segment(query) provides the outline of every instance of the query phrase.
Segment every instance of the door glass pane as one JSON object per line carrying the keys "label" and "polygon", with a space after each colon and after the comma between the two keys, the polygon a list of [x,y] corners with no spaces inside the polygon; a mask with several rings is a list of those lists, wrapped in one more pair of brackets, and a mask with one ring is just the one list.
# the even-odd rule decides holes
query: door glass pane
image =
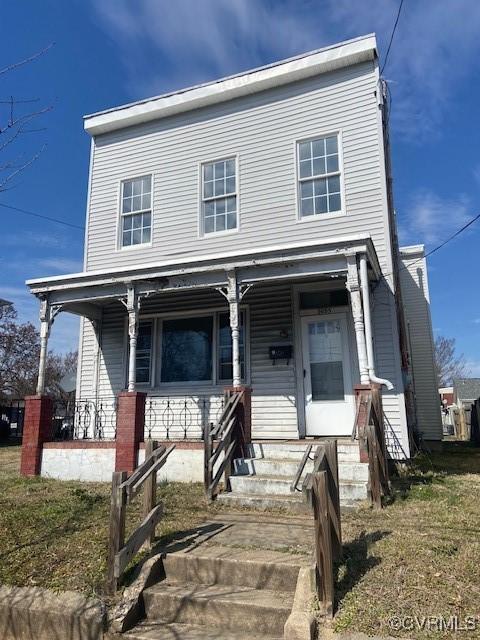
{"label": "door glass pane", "polygon": [[337,400],[344,400],[343,357],[341,327],[340,320],[326,320],[318,322],[312,322],[308,324],[309,351],[312,397],[312,401]]}
{"label": "door glass pane", "polygon": [[212,381],[212,352],[213,320],[212,316],[171,320],[163,321],[161,382],[179,382]]}

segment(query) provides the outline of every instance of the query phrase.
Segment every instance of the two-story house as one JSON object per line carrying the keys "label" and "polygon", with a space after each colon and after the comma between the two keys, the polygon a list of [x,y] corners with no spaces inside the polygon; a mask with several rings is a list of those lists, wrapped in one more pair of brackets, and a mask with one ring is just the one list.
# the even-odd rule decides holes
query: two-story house
{"label": "two-story house", "polygon": [[[350,438],[355,418],[355,386],[382,384],[387,437],[392,455],[409,458],[411,429],[415,427],[428,441],[442,438],[433,364],[427,276],[422,247],[399,251],[390,185],[387,115],[374,35],[369,35],[226,78],[86,116],[84,125],[91,138],[84,272],[27,281],[30,289],[41,301],[42,347],[38,392],[42,394],[47,340],[53,318],[59,311],[81,315],[77,400],[95,408],[95,421],[79,412],[76,438],[114,437],[113,399],[123,390],[146,392],[145,434],[186,442],[180,472],[187,479],[201,477],[201,460],[194,455],[205,422],[216,421],[225,387],[247,386],[251,393],[251,438],[254,443],[296,442],[327,436]],[[50,449],[43,452],[47,474],[62,476],[66,471]],[[408,357],[415,345],[424,350],[417,362]],[[112,461],[101,463],[110,473]]]}

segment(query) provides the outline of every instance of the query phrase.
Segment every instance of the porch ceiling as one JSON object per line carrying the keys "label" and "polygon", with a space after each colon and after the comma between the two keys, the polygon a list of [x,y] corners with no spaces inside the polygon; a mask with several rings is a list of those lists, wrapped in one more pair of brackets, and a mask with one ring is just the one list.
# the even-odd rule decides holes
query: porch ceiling
{"label": "porch ceiling", "polygon": [[239,285],[243,285],[303,277],[341,275],[347,272],[347,256],[366,254],[373,278],[378,279],[381,273],[375,249],[370,236],[350,236],[333,240],[273,247],[245,252],[233,252],[212,256],[203,256],[185,259],[181,262],[174,260],[134,267],[85,272],[53,277],[30,280],[26,283],[32,293],[42,298],[46,297],[51,305],[61,306],[62,310],[83,315],[94,319],[104,304],[125,297],[127,286],[134,285],[138,295],[144,296],[168,291],[223,287],[227,284],[227,273],[234,268]]}

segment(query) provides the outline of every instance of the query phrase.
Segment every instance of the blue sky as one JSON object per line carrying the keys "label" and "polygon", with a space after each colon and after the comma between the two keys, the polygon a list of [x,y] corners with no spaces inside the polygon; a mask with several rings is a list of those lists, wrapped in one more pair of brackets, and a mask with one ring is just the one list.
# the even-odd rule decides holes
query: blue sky
{"label": "blue sky", "polygon": [[[370,32],[376,32],[381,54],[385,53],[398,6],[398,0],[185,0],[48,0],[7,1],[3,4],[0,44],[0,69],[54,43],[53,47],[36,62],[0,76],[0,98],[39,98],[39,103],[25,107],[54,106],[35,126],[44,130],[27,134],[10,152],[8,159],[26,158],[45,147],[37,161],[15,181],[12,188],[0,195],[1,203],[59,218],[81,227],[84,223],[90,138],[83,132],[82,115],[116,105],[226,75]],[[480,211],[480,129],[478,105],[480,101],[480,2],[476,0],[406,0],[385,74],[394,99],[391,121],[395,199],[402,243],[425,242],[430,249]],[[24,289],[25,278],[82,270],[83,231],[43,221],[0,207],[2,227],[0,258],[0,296],[15,301],[22,319],[37,320],[37,302]],[[478,295],[480,230],[479,223],[429,259],[429,270],[434,332],[456,338],[459,350],[465,352],[472,374],[480,375],[480,299]],[[77,320],[65,314],[57,320],[52,331],[51,347],[62,352],[76,347]]]}

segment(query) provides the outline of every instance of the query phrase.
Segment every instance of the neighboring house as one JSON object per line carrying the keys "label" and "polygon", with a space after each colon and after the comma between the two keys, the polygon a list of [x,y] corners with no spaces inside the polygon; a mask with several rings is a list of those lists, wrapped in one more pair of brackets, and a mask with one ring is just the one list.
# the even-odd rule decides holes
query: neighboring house
{"label": "neighboring house", "polygon": [[[355,385],[382,383],[389,449],[396,457],[410,457],[409,430],[416,425],[427,440],[441,440],[442,430],[434,372],[426,267],[422,247],[399,249],[389,181],[388,134],[384,83],[380,78],[375,36],[370,35],[217,81],[86,116],[85,129],[92,137],[84,272],[27,281],[31,291],[41,299],[44,353],[52,318],[61,310],[82,316],[76,398],[102,407],[101,436],[112,437],[111,399],[123,389],[147,392],[146,432],[153,437],[192,441],[192,461],[205,421],[216,421],[225,386],[250,386],[252,441],[300,441],[307,437],[350,437],[355,419]],[[406,403],[406,387],[414,380],[414,401]]]}
{"label": "neighboring house", "polygon": [[455,403],[459,409],[470,409],[471,404],[480,398],[480,378],[459,378],[453,380],[453,395]]}

